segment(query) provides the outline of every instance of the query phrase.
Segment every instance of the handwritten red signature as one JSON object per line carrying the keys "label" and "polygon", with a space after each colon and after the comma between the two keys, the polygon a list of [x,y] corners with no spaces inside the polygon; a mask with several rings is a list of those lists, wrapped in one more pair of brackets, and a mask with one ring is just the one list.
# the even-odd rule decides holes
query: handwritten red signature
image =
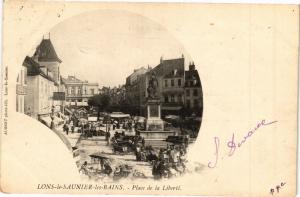
{"label": "handwritten red signature", "polygon": [[[279,121],[266,122],[266,120],[261,120],[255,127],[246,134],[242,140],[237,143],[235,140],[235,136],[233,132],[231,139],[227,142],[227,147],[229,148],[228,157],[230,157],[234,155],[235,151],[239,148],[241,148],[242,145],[247,142],[248,139],[260,128],[264,126],[267,126],[275,123]],[[214,162],[209,161],[208,166],[210,168],[215,168],[217,165],[219,157],[219,153],[220,141],[218,137],[214,137],[215,151],[214,156],[215,154],[215,158]]]}

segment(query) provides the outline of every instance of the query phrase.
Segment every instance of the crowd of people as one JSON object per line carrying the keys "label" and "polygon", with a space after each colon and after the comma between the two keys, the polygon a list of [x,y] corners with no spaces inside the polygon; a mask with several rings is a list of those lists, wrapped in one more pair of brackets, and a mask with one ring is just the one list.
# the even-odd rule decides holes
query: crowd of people
{"label": "crowd of people", "polygon": [[[105,131],[102,131],[101,135],[104,135],[108,146],[112,146],[113,152],[116,153],[123,153],[134,154],[137,162],[149,162],[152,167],[152,174],[155,179],[169,178],[183,174],[186,170],[186,155],[188,143],[187,142],[179,143],[166,143],[166,147],[161,148],[153,147],[147,142],[148,145],[146,145],[145,139],[139,135],[139,132],[135,132],[140,128],[137,127],[143,127],[143,125],[131,117],[123,120],[114,120],[112,119],[108,121],[99,122],[84,122],[78,121],[78,118],[70,116],[63,126],[63,129],[68,136],[69,132],[74,133],[76,127],[76,131],[81,133],[86,137],[99,136],[99,126],[105,127]],[[140,177],[144,178],[146,177],[142,172],[134,171],[127,165],[114,167],[108,162],[106,162],[101,164],[101,174],[114,177],[114,179],[118,179],[121,177],[126,177],[130,174],[136,177]],[[84,162],[80,169],[80,171],[88,172],[87,167],[87,162]]]}

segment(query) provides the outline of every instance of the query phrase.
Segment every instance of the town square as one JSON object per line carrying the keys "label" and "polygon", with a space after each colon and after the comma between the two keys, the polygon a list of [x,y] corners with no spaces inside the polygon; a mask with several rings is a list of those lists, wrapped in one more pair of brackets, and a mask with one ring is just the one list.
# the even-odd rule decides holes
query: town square
{"label": "town square", "polygon": [[[17,87],[16,108],[18,112],[23,113],[35,119],[49,128],[49,132],[54,132],[63,142],[72,154],[81,177],[87,180],[108,180],[117,181],[123,179],[153,179],[158,180],[182,176],[187,173],[201,170],[201,165],[191,166],[187,159],[188,150],[196,140],[201,126],[203,106],[203,96],[200,78],[197,67],[191,59],[186,57],[185,52],[165,58],[163,54],[156,56],[156,60],[139,66],[135,65],[126,70],[117,77],[113,75],[121,71],[115,69],[111,72],[107,72],[107,67],[100,65],[90,73],[90,77],[85,77],[88,67],[83,71],[68,63],[68,59],[61,54],[70,52],[63,50],[65,44],[56,44],[59,40],[54,32],[43,36],[33,52],[25,57],[17,79]],[[86,49],[79,49],[82,55],[87,53]],[[119,82],[111,83],[116,77]],[[99,72],[99,77],[95,74]]]}

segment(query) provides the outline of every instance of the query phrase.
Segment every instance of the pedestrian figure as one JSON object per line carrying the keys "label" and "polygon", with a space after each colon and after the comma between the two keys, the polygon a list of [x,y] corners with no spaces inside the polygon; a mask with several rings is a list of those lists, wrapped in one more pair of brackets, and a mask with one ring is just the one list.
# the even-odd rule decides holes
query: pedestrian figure
{"label": "pedestrian figure", "polygon": [[155,178],[156,180],[161,178],[158,167],[160,162],[157,160],[155,161],[154,162],[153,168],[152,171],[152,175],[154,176],[154,180]]}
{"label": "pedestrian figure", "polygon": [[69,126],[67,126],[66,129],[66,133],[68,136],[69,130]]}
{"label": "pedestrian figure", "polygon": [[104,164],[104,172],[105,174],[110,175],[112,172],[113,171],[110,165],[106,162]]}
{"label": "pedestrian figure", "polygon": [[111,136],[109,131],[107,132],[106,133],[106,137],[107,145],[109,145],[110,137]]}
{"label": "pedestrian figure", "polygon": [[74,132],[74,125],[72,125],[71,129],[72,135]]}
{"label": "pedestrian figure", "polygon": [[86,161],[81,165],[81,169],[80,167],[79,172],[83,171],[84,174],[87,174],[87,168],[86,170],[87,165],[87,161]]}
{"label": "pedestrian figure", "polygon": [[145,147],[145,140],[143,136],[142,139],[142,146]]}
{"label": "pedestrian figure", "polygon": [[68,124],[64,124],[63,126],[63,130],[65,133],[67,125]]}

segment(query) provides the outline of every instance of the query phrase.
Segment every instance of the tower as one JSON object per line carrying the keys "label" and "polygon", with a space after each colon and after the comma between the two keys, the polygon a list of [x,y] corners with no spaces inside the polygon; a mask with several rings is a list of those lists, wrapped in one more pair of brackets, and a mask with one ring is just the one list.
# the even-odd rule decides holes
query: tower
{"label": "tower", "polygon": [[53,78],[56,83],[60,84],[60,69],[59,67],[61,62],[62,62],[58,57],[55,50],[53,45],[50,39],[50,32],[49,35],[48,39],[45,39],[43,36],[43,39],[40,44],[37,48],[34,55],[34,59],[39,63],[41,67],[45,67],[50,71],[53,73]]}

